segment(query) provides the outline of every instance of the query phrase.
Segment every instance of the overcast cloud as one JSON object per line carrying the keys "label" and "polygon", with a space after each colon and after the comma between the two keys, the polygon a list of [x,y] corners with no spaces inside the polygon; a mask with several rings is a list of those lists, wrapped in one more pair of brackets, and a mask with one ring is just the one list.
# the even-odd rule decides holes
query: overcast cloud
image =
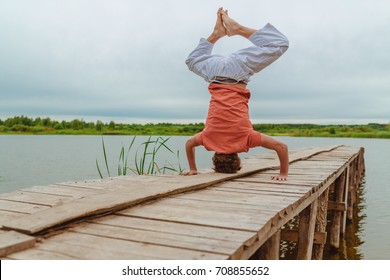
{"label": "overcast cloud", "polygon": [[[390,58],[389,54],[390,36],[390,2],[386,0],[331,0],[327,1],[299,0],[260,1],[246,0],[234,1],[201,0],[185,1],[181,0],[147,1],[119,0],[0,0],[0,118],[21,115],[61,118],[83,118],[87,120],[117,120],[131,122],[170,121],[178,122],[203,121],[207,114],[209,96],[206,82],[189,71],[184,62],[188,54],[197,44],[200,37],[207,37],[213,29],[217,7],[222,6],[228,9],[230,16],[245,25],[259,29],[269,21],[290,39],[290,48],[279,60],[253,77],[249,87],[252,93],[250,112],[253,122],[333,122],[363,123],[369,121],[390,122]],[[237,49],[249,46],[250,42],[242,38],[226,38],[215,44],[214,53],[227,54]]]}

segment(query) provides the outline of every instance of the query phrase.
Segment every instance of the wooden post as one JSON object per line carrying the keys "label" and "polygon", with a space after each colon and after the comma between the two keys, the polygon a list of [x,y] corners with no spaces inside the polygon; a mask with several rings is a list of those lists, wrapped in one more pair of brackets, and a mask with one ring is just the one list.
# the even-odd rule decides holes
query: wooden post
{"label": "wooden post", "polygon": [[[340,230],[341,218],[342,214],[341,211],[334,211],[332,217],[330,228],[329,244],[331,248],[336,249],[338,249],[340,245]],[[335,184],[335,202],[338,203],[343,201],[343,196],[345,187],[345,183],[347,170],[346,170],[336,179]]]}
{"label": "wooden post", "polygon": [[280,242],[281,230],[278,230],[275,234],[270,237],[255,254],[256,254],[255,259],[266,260],[277,260],[279,259],[280,247]]}
{"label": "wooden post", "polygon": [[[315,232],[318,232],[325,233],[326,235],[327,217],[328,204],[329,186],[323,193],[318,200],[318,206],[316,223],[315,228]],[[313,249],[313,257],[311,257],[315,260],[322,260],[323,256],[324,244],[314,244]]]}
{"label": "wooden post", "polygon": [[358,159],[356,159],[351,163],[350,176],[349,189],[348,204],[347,217],[349,221],[353,221],[353,208],[356,202],[356,198],[357,182],[358,170],[357,172],[358,166]]}
{"label": "wooden post", "polygon": [[302,260],[307,260],[311,259],[312,255],[314,236],[315,226],[317,213],[318,201],[317,199],[307,207],[299,214],[298,242],[298,250],[297,259]]}
{"label": "wooden post", "polygon": [[[348,204],[350,188],[350,179],[349,181],[350,175],[349,177],[350,171],[350,167],[349,165],[346,169],[345,179],[344,194],[342,200],[345,206],[345,209],[348,209]],[[343,211],[341,217],[341,235],[344,235],[346,230],[347,212],[348,211]]]}

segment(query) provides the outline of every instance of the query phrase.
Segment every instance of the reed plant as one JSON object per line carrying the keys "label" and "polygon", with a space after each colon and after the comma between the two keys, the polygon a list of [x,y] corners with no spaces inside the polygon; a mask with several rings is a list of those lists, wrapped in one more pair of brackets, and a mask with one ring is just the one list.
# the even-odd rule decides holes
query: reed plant
{"label": "reed plant", "polygon": [[[126,176],[128,171],[132,171],[135,174],[141,175],[154,174],[164,174],[167,172],[176,173],[180,174],[183,170],[180,163],[180,151],[174,152],[167,144],[170,138],[163,138],[159,136],[154,140],[151,136],[144,142],[139,145],[132,157],[134,157],[133,166],[129,165],[129,156],[133,148],[136,136],[133,136],[127,149],[125,147],[122,142],[122,144],[119,155],[117,171],[117,176]],[[108,177],[112,177],[109,166],[105,143],[102,137],[102,148],[105,167]],[[169,160],[164,160],[162,165],[158,162],[161,160],[159,156],[163,151],[168,152],[168,155],[175,156],[177,162],[175,166]],[[100,177],[103,178],[103,174],[98,161],[96,158],[96,166]]]}

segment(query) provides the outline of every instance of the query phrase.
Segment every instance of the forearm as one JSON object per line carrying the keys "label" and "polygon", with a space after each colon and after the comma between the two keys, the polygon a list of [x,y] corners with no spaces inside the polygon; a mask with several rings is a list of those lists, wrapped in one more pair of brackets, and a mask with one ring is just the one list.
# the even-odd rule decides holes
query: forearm
{"label": "forearm", "polygon": [[194,138],[190,138],[186,143],[186,153],[190,171],[197,171],[196,161],[195,154],[195,149],[196,143]]}
{"label": "forearm", "polygon": [[288,150],[287,146],[284,146],[276,151],[280,162],[280,175],[285,176],[289,175],[288,174],[289,168],[289,161]]}

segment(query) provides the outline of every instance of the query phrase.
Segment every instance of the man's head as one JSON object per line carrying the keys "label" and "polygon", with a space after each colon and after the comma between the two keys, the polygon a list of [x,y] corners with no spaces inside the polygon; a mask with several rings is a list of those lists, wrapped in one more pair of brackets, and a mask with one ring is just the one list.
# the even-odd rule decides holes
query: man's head
{"label": "man's head", "polygon": [[215,172],[222,173],[235,173],[241,169],[241,161],[237,154],[238,153],[230,154],[219,154],[215,153],[212,159],[213,160],[214,168]]}

